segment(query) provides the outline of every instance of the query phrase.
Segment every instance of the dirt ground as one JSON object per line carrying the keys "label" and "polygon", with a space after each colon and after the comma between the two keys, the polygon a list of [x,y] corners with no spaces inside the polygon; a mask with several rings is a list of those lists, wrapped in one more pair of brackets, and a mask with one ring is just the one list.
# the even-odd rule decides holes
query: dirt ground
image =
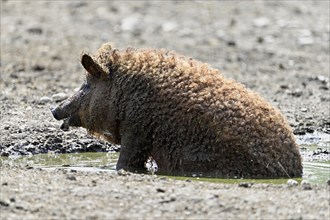
{"label": "dirt ground", "polygon": [[[260,93],[270,102],[279,108],[288,119],[299,141],[308,134],[310,142],[316,143],[320,133],[329,143],[330,125],[329,104],[330,100],[329,63],[330,21],[329,1],[182,1],[19,1],[1,0],[1,35],[0,152],[0,156],[23,155],[52,152],[59,153],[94,151],[107,151],[115,148],[109,144],[93,139],[82,129],[75,129],[65,132],[59,129],[61,123],[53,119],[49,108],[74,93],[84,80],[83,69],[78,61],[83,50],[93,53],[103,42],[113,41],[120,49],[128,46],[141,47],[166,48],[208,63],[222,71],[224,75],[243,83],[249,88]],[[88,173],[84,172],[48,171],[1,165],[0,219],[153,219],[157,217],[187,219],[228,219],[232,218],[267,219],[330,219],[330,204],[329,185],[312,186],[312,190],[305,190],[300,186],[290,188],[285,185],[256,184],[247,188],[232,185],[177,181],[145,175],[119,175],[115,173]]]}

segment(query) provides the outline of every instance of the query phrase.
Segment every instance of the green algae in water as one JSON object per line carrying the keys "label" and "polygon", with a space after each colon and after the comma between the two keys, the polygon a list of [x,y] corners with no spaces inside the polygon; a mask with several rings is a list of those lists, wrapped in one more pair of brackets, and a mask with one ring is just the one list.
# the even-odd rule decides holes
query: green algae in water
{"label": "green algae in water", "polygon": [[[16,166],[27,166],[37,168],[65,168],[63,167],[71,168],[75,167],[76,168],[95,168],[95,171],[97,171],[96,168],[100,168],[112,170],[115,170],[115,166],[119,156],[119,153],[115,153],[93,152],[87,152],[85,153],[61,154],[55,154],[51,153],[45,154],[41,154],[29,156],[5,157],[1,157],[1,164],[6,164]],[[87,169],[92,171],[94,169]]]}
{"label": "green algae in water", "polygon": [[[288,180],[288,179],[281,178],[279,179],[233,179],[215,178],[195,177],[191,177],[173,176],[168,176],[169,178],[177,180],[183,180],[188,181],[186,180],[196,181],[209,182],[213,183],[232,184],[238,184],[243,182],[246,183],[255,183],[274,184],[286,184]],[[295,178],[293,179],[300,183],[302,180],[302,178]]]}
{"label": "green algae in water", "polygon": [[[98,152],[88,152],[86,153],[60,154],[49,153],[29,156],[7,157],[1,157],[0,161],[0,165],[5,164],[16,166],[27,166],[36,168],[53,169],[72,169],[84,171],[89,171],[93,172],[102,171],[115,172],[115,167],[120,153],[108,152],[110,153]],[[329,155],[319,160],[312,157],[313,161],[305,160],[309,158],[305,156],[303,164],[304,170],[303,178],[295,178],[299,182],[302,180],[307,180],[312,183],[325,184],[330,178],[330,164]],[[196,177],[174,176],[167,176],[170,178],[178,180],[182,180],[203,181],[216,183],[237,184],[243,182],[278,184],[285,184],[288,179],[226,179],[212,178]],[[306,146],[309,152],[318,148],[315,146]]]}
{"label": "green algae in water", "polygon": [[326,161],[328,162],[304,162],[303,164],[304,174],[303,179],[305,179],[313,183],[318,183],[322,184],[328,182],[326,181],[330,180],[330,161]]}

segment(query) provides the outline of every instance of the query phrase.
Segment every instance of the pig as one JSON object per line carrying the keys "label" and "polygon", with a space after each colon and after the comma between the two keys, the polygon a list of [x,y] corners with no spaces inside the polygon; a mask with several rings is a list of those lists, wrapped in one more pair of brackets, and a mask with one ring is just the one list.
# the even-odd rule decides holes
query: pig
{"label": "pig", "polygon": [[61,128],[66,129],[72,126],[82,127],[96,137],[104,139],[114,144],[121,145],[120,154],[116,167],[117,171],[121,169],[133,172],[146,172],[145,164],[149,157],[156,161],[158,168],[157,174],[186,176],[195,175],[222,178],[261,178],[302,177],[301,157],[293,133],[284,116],[261,97],[241,84],[225,77],[216,69],[207,64],[164,49],[138,49],[130,48],[119,50],[110,43],[105,43],[93,56],[83,52],[80,62],[86,71],[86,79],[78,92],[51,110],[56,120],[64,120]]}

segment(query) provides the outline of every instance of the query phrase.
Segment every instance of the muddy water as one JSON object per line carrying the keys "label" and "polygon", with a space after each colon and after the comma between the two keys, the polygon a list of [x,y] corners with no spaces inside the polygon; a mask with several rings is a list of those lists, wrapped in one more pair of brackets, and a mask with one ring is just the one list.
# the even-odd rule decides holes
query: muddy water
{"label": "muddy water", "polygon": [[[30,156],[2,157],[0,160],[2,164],[25,166],[34,168],[51,169],[60,169],[77,170],[95,172],[115,172],[115,167],[119,154],[114,152],[104,153],[97,152],[99,153],[86,153],[64,154],[41,154]],[[327,144],[321,147],[313,143],[312,145],[301,145],[304,167],[303,179],[295,179],[298,181],[305,179],[312,183],[325,183],[330,177],[330,146]],[[193,180],[224,183],[237,183],[242,182],[242,179],[227,179],[205,178],[195,176],[193,177],[173,177],[171,178],[186,180],[188,179]],[[244,179],[244,182],[269,183],[279,184],[287,182],[287,179]]]}
{"label": "muddy water", "polygon": [[28,156],[18,156],[0,157],[1,164],[24,166],[35,168],[50,169],[70,169],[74,170],[97,171],[115,171],[116,163],[118,159],[119,153],[115,153],[109,152],[110,153],[98,152],[93,153],[87,152],[89,153],[60,154],[55,154],[51,153],[47,154],[40,154]]}

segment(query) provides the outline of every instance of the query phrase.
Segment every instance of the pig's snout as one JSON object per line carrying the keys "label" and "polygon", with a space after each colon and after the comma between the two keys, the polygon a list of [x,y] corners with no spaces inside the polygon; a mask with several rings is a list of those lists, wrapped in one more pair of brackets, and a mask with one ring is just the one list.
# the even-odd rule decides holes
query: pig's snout
{"label": "pig's snout", "polygon": [[56,120],[61,120],[69,117],[77,112],[79,108],[79,104],[76,99],[71,98],[61,103],[59,106],[55,107],[51,107],[50,109],[53,115]]}
{"label": "pig's snout", "polygon": [[72,115],[75,111],[67,111],[72,109],[68,108],[65,106],[60,105],[60,106],[50,108],[51,111],[53,115],[56,120],[60,120],[65,119]]}
{"label": "pig's snout", "polygon": [[60,105],[59,107],[51,107],[50,109],[53,115],[56,120],[60,120],[64,119],[64,121],[62,125],[61,124],[61,129],[65,131],[69,130],[70,125],[71,126],[78,127],[82,126],[82,124],[79,116],[76,112],[71,115],[67,115],[67,112],[64,112]]}
{"label": "pig's snout", "polygon": [[79,115],[79,110],[81,106],[81,102],[84,93],[80,92],[79,92],[75,94],[75,95],[68,99],[64,101],[59,105],[55,107],[51,107],[50,110],[52,112],[53,116],[56,120],[64,120],[63,124],[61,128],[66,131],[70,126],[74,126],[78,127],[82,126],[82,124]]}
{"label": "pig's snout", "polygon": [[61,118],[59,114],[58,107],[57,108],[55,107],[51,107],[50,109],[52,113],[54,118],[57,120],[61,120]]}

